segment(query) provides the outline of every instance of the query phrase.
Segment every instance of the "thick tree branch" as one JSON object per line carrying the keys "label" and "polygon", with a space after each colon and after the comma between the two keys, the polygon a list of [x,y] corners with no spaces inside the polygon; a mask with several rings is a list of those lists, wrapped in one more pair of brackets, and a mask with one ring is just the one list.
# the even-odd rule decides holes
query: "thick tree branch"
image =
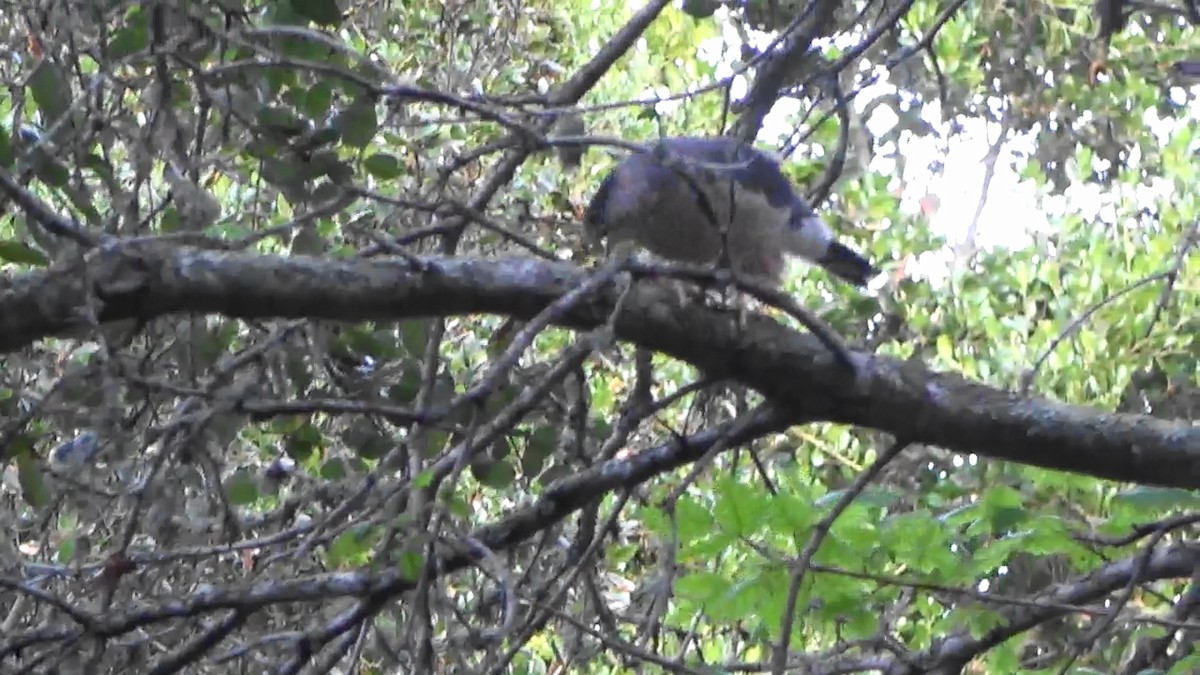
{"label": "thick tree branch", "polygon": [[[728,376],[756,389],[784,409],[814,419],[870,427],[916,442],[1033,465],[1117,480],[1194,489],[1200,488],[1200,428],[1137,415],[1117,414],[1020,395],[971,382],[955,374],[934,372],[918,364],[863,354],[860,377],[852,379],[815,337],[792,330],[764,316],[749,316],[742,331],[735,313],[678,303],[677,295],[660,283],[636,283],[614,325],[617,338],[685,360],[714,376]],[[102,245],[79,266],[18,276],[0,291],[0,351],[16,350],[40,338],[83,327],[82,310],[89,295],[99,299],[99,320],[148,319],[174,313],[216,313],[239,318],[302,318],[359,321],[491,312],[527,320],[580,282],[587,273],[574,266],[525,258],[492,259],[432,257],[362,261],[270,256],[169,247],[150,241]],[[605,323],[620,293],[616,282],[559,317],[560,326],[589,330]]]}
{"label": "thick tree branch", "polygon": [[825,34],[833,20],[841,0],[816,0],[785,31],[774,51],[760,68],[743,102],[744,109],[731,133],[746,141],[752,141],[757,135],[766,117],[778,99],[781,89],[790,82],[799,81],[804,73],[797,72],[805,63],[805,58],[813,40]]}

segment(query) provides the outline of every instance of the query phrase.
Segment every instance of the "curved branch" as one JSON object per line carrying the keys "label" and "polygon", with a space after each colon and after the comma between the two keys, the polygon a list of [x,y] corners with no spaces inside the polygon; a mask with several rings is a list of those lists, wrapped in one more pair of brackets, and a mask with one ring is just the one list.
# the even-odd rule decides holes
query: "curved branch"
{"label": "curved branch", "polygon": [[[896,675],[913,675],[931,672],[955,672],[973,659],[999,644],[1040,624],[1068,613],[1062,604],[1079,605],[1094,602],[1123,587],[1139,576],[1144,580],[1187,577],[1195,567],[1198,554],[1196,547],[1188,544],[1177,544],[1154,553],[1143,563],[1139,555],[1111,563],[1080,578],[1054,586],[1033,598],[1035,604],[1002,609],[998,611],[1002,619],[1001,624],[977,637],[965,632],[955,632],[942,639],[933,647],[913,660],[925,667],[901,666],[887,671]],[[929,665],[934,665],[941,670],[931,671]]]}
{"label": "curved branch", "polygon": [[770,54],[752,82],[743,102],[743,111],[731,131],[733,135],[745,141],[752,141],[756,136],[766,117],[778,99],[780,90],[792,79],[800,79],[794,71],[803,64],[812,42],[827,31],[841,2],[837,0],[816,0],[786,29],[775,52]]}
{"label": "curved branch", "polygon": [[[646,281],[633,283],[613,324],[616,337],[693,364],[711,376],[732,378],[759,391],[794,418],[850,424],[880,430],[915,442],[1037,466],[1124,481],[1192,489],[1200,488],[1200,428],[1141,415],[1120,414],[1018,394],[973,382],[956,374],[933,371],[920,364],[857,352],[859,376],[851,378],[815,337],[789,329],[764,316],[749,316],[744,322],[718,309],[682,304],[669,285]],[[87,328],[80,314],[89,298],[96,298],[99,320],[148,319],[175,313],[217,313],[236,318],[305,318],[350,321],[385,320],[473,313],[503,314],[527,321],[582,281],[588,273],[572,265],[525,258],[410,257],[405,259],[335,260],[168,247],[151,240],[102,245],[79,265],[20,275],[0,291],[0,352],[16,350],[42,337]],[[619,280],[601,286],[593,296],[554,319],[559,326],[588,330],[606,324],[621,293]]]}
{"label": "curved branch", "polygon": [[[117,636],[167,620],[192,617],[224,610],[247,612],[278,603],[303,602],[327,602],[334,597],[357,596],[364,599],[339,624],[344,626],[375,611],[386,601],[416,587],[416,582],[395,566],[379,571],[368,569],[323,573],[236,586],[207,588],[181,598],[136,602],[100,617],[80,614],[82,626],[41,628],[0,636],[0,659],[34,645],[77,639],[85,634],[101,638]],[[612,459],[553,483],[532,503],[490,524],[478,528],[467,536],[492,551],[506,551],[590,504],[607,493],[637,485],[660,474],[700,459],[715,443],[733,447],[788,426],[779,411],[766,406],[743,418],[654,447],[625,459]],[[439,546],[433,570],[442,577],[476,564],[480,555],[469,546]]]}

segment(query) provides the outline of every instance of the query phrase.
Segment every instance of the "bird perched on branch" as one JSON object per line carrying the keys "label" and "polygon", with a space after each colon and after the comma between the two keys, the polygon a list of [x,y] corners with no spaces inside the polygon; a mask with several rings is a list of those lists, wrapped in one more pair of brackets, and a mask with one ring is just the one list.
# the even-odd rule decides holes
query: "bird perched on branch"
{"label": "bird perched on branch", "polygon": [[[777,288],[789,254],[817,264],[844,280],[863,287],[877,272],[864,257],[837,241],[826,224],[796,192],[774,158],[731,137],[674,137],[660,140],[651,152],[635,153],[624,159],[607,175],[587,208],[583,223],[592,237],[607,237],[609,250],[633,244],[672,261],[701,264],[729,261],[736,273]],[[723,241],[728,243],[728,256],[722,256]]]}

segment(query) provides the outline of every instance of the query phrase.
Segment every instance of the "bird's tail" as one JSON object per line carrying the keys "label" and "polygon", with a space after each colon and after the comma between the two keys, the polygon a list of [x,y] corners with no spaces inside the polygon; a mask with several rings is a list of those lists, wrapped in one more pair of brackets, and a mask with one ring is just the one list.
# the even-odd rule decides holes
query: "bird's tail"
{"label": "bird's tail", "polygon": [[1200,60],[1183,60],[1177,62],[1173,65],[1173,69],[1180,74],[1189,77],[1200,77]]}
{"label": "bird's tail", "polygon": [[869,280],[879,272],[862,256],[845,245],[835,241],[830,243],[824,256],[817,262],[823,267],[833,274],[856,286],[866,286]]}

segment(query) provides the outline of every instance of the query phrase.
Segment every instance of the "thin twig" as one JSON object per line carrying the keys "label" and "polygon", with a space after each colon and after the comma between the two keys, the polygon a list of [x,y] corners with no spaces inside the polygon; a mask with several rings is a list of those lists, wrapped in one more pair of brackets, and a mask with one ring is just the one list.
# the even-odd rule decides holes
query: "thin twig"
{"label": "thin twig", "polygon": [[856,478],[854,482],[840,497],[829,513],[815,525],[812,535],[792,567],[792,576],[780,629],[779,641],[773,654],[772,663],[772,675],[782,675],[786,667],[788,648],[795,616],[795,611],[802,582],[820,545],[830,532],[834,522],[851,504],[890,461],[909,445],[909,440],[896,439],[869,467]]}

